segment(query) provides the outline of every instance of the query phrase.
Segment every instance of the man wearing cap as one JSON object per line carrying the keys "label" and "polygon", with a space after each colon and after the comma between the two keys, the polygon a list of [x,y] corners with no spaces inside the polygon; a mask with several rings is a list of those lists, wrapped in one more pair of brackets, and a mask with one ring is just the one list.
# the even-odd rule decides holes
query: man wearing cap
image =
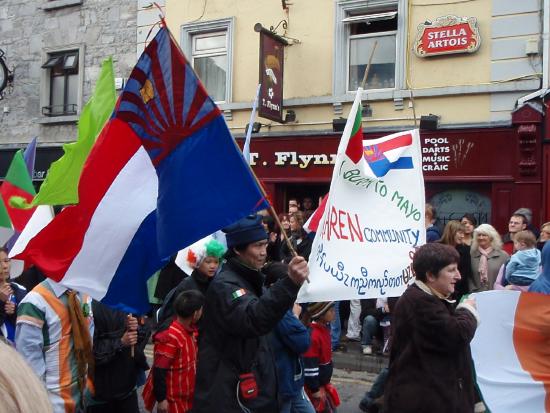
{"label": "man wearing cap", "polygon": [[225,229],[228,249],[226,256],[227,261],[219,275],[213,280],[207,292],[202,332],[199,337],[199,351],[193,413],[228,412],[243,412],[243,407],[252,412],[273,413],[278,412],[276,370],[267,335],[277,324],[295,301],[299,288],[308,275],[307,262],[301,257],[295,257],[289,264],[288,276],[278,281],[268,290],[263,289],[264,277],[261,270],[266,260],[267,235],[260,216],[249,216],[238,221]]}

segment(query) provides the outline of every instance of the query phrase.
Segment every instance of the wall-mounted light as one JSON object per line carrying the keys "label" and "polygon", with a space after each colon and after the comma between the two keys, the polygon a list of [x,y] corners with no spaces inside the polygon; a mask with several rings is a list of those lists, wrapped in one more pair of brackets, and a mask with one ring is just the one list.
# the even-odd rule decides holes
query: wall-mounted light
{"label": "wall-mounted light", "polygon": [[340,117],[342,118],[337,118],[333,119],[333,131],[336,132],[343,132],[348,119]]}
{"label": "wall-mounted light", "polygon": [[285,114],[284,122],[287,123],[291,123],[296,122],[296,114],[294,110],[287,110]]}
{"label": "wall-mounted light", "polygon": [[[261,129],[262,125],[260,122],[254,122],[252,125],[252,133],[259,133]],[[245,127],[245,135],[248,131],[248,129],[250,125],[248,122]]]}
{"label": "wall-mounted light", "polygon": [[364,103],[366,104],[362,105],[362,117],[372,117],[372,108],[368,103]]}
{"label": "wall-mounted light", "polygon": [[420,121],[420,129],[429,130],[436,130],[438,129],[439,121],[439,115],[430,114],[429,115],[425,115],[421,116]]}

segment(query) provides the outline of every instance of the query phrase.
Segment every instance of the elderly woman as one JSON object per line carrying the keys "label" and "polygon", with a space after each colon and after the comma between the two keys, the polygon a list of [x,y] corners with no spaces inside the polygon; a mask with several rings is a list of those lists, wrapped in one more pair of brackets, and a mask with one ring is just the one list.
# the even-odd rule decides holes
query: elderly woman
{"label": "elderly woman", "polygon": [[509,256],[506,252],[502,250],[502,241],[500,236],[494,227],[488,224],[480,224],[474,231],[474,237],[471,248],[472,277],[469,283],[469,288],[470,292],[479,292],[493,289],[499,271],[502,265],[508,260]]}
{"label": "elderly woman", "polygon": [[392,333],[393,341],[391,349],[388,378],[384,398],[384,411],[390,413],[444,412],[453,413],[474,412],[474,387],[471,366],[470,342],[473,337],[479,321],[474,299],[467,299],[455,308],[454,301],[448,299],[455,291],[455,285],[460,279],[458,268],[459,254],[453,247],[437,243],[431,243],[420,247],[414,255],[412,264],[416,277],[414,284],[408,287],[396,304],[392,322]]}

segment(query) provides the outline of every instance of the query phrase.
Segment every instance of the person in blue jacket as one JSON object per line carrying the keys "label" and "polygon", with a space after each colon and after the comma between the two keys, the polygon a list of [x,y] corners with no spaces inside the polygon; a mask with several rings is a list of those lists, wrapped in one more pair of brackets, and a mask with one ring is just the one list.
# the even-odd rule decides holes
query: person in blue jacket
{"label": "person in blue jacket", "polygon": [[[304,372],[301,354],[305,352],[310,346],[310,336],[308,330],[299,319],[302,307],[295,303],[292,309],[288,310],[269,336],[270,345],[275,361],[278,379],[279,379],[278,400],[281,413],[314,413],[315,411],[304,390]],[[279,262],[273,262],[266,265],[262,271],[266,274],[265,285],[268,287],[279,279],[284,277],[288,273],[287,265]]]}

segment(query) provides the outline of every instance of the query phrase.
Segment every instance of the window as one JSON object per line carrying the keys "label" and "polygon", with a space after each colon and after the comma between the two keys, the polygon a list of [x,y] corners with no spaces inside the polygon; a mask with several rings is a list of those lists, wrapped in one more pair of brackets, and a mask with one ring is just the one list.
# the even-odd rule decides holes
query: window
{"label": "window", "polygon": [[218,102],[226,100],[227,67],[228,60],[227,51],[227,34],[225,31],[212,33],[194,35],[192,41],[193,46],[192,51],[192,63],[193,67],[214,101]]}
{"label": "window", "polygon": [[76,115],[78,110],[79,92],[79,50],[70,50],[72,51],[58,52],[48,54],[47,60],[41,67],[48,71],[49,87],[49,98],[46,105],[42,105],[42,114],[46,116],[59,116]]}
{"label": "window", "polygon": [[182,26],[182,39],[181,43],[185,54],[213,100],[219,103],[231,101],[232,55],[232,46],[233,18],[227,18],[213,21],[190,23]]}
{"label": "window", "polygon": [[375,41],[377,45],[372,61],[365,89],[376,90],[400,89],[404,87],[404,72],[406,45],[406,30],[405,26],[406,16],[405,0],[337,0],[336,5],[334,75],[333,91],[335,96],[342,95],[356,90],[361,84]]}
{"label": "window", "polygon": [[395,87],[396,36],[397,32],[397,12],[386,12],[367,15],[351,15],[343,22],[349,24],[348,55],[349,56],[347,90],[354,91],[361,85],[364,74],[375,43],[378,43],[372,60],[365,89],[382,89]]}

